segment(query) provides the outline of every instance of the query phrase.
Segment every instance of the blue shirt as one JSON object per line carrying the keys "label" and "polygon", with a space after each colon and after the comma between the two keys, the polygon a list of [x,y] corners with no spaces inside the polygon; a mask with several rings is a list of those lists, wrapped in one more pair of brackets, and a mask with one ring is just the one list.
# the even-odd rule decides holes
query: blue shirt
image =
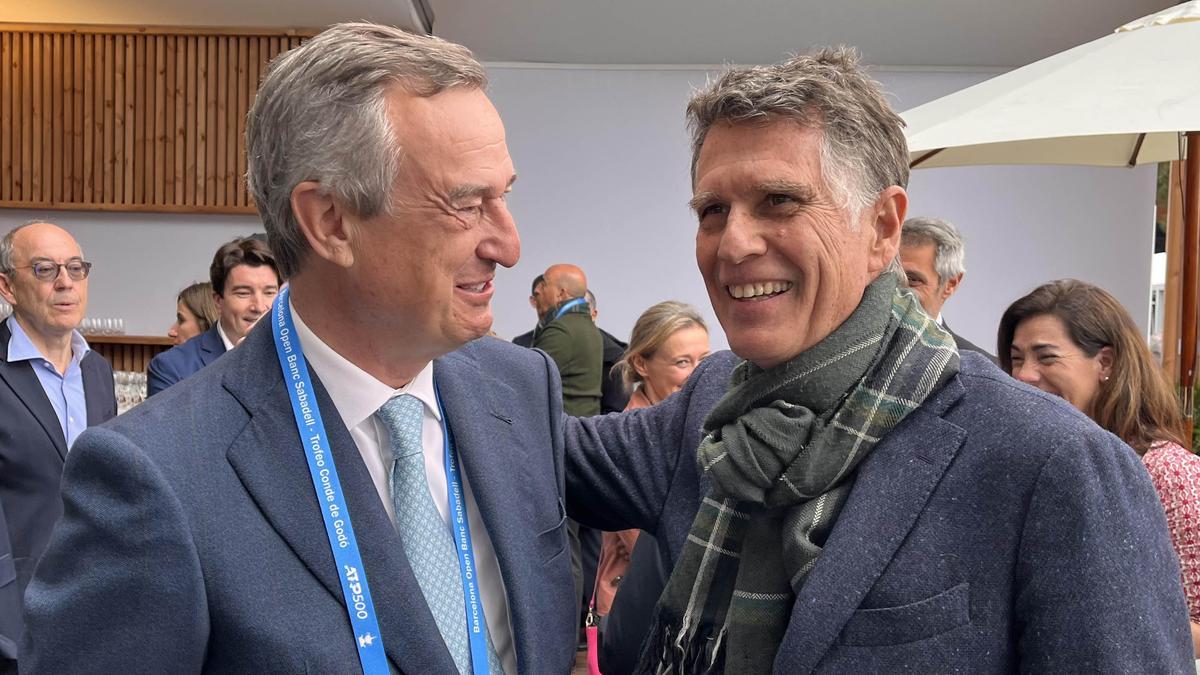
{"label": "blue shirt", "polygon": [[7,322],[11,335],[8,347],[7,362],[29,361],[58,417],[68,449],[87,425],[87,412],[83,379],[80,362],[90,349],[86,341],[78,331],[73,331],[71,339],[72,356],[64,374],[60,374],[54,365],[44,357],[31,341],[14,316],[9,318]]}

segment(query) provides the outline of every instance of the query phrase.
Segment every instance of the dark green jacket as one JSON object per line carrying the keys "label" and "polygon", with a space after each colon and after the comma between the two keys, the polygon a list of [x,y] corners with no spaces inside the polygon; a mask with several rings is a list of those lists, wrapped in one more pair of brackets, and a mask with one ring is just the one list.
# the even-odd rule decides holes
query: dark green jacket
{"label": "dark green jacket", "polygon": [[601,388],[603,373],[603,342],[599,331],[592,320],[586,304],[571,308],[559,318],[553,318],[563,303],[548,314],[547,318],[537,330],[532,347],[544,350],[557,364],[562,381],[563,407],[566,413],[573,416],[591,416],[600,414]]}

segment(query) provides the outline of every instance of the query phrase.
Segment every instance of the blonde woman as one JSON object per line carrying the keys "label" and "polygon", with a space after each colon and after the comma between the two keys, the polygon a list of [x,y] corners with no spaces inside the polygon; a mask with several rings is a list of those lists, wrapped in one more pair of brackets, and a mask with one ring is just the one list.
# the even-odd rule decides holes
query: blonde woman
{"label": "blonde woman", "polygon": [[178,345],[208,330],[218,318],[218,311],[213,295],[212,286],[210,282],[193,283],[181,291],[177,298],[177,307],[176,320],[168,330],[168,337],[172,338],[173,344]]}
{"label": "blonde woman", "polygon": [[[692,306],[677,301],[667,301],[655,305],[646,310],[635,323],[626,352],[614,368],[632,394],[626,410],[648,407],[661,401],[679,389],[702,359],[709,355],[709,335],[704,321]],[[603,533],[603,545],[598,565],[593,602],[595,616],[602,620],[609,612],[621,578],[625,571],[639,534],[638,530]]]}

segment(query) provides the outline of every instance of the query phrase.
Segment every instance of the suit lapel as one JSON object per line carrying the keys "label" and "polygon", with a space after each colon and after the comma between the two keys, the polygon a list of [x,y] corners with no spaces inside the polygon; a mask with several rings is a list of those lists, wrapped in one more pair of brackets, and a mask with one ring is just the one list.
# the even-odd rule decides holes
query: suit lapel
{"label": "suit lapel", "polygon": [[[316,496],[269,330],[254,330],[230,357],[238,360],[224,386],[250,410],[251,422],[227,453],[228,460],[266,518],[328,592],[344,605],[344,599]],[[449,672],[454,667],[403,551],[402,546],[355,445],[322,385],[315,381],[314,388],[353,524],[389,659],[406,672]],[[345,641],[354,640],[346,614]]]}
{"label": "suit lapel", "polygon": [[212,328],[204,333],[201,338],[200,343],[199,357],[203,365],[207,366],[226,352],[224,342],[221,338],[215,323]]}
{"label": "suit lapel", "polygon": [[60,458],[65,460],[67,452],[66,441],[60,422],[30,362],[26,361],[11,363],[7,362],[8,345],[11,334],[5,322],[0,322],[0,349],[6,359],[0,360],[0,377],[12,390],[42,427],[50,438]]}
{"label": "suit lapel", "polygon": [[112,418],[115,414],[116,405],[114,387],[110,370],[102,366],[97,360],[101,358],[97,352],[91,352],[81,360],[80,365],[84,388],[86,413],[88,426],[96,426]]}
{"label": "suit lapel", "polygon": [[860,469],[850,497],[822,553],[797,598],[775,670],[783,672],[809,672],[815,668],[890,561],[924,509],[928,499],[965,440],[966,431],[940,417],[964,393],[960,381],[955,377],[927,404],[909,416],[878,445]]}
{"label": "suit lapel", "polygon": [[508,384],[483,371],[477,362],[460,351],[435,361],[434,373],[448,425],[474,500],[484,522],[497,557],[506,591],[519,670],[526,670],[528,662],[537,652],[538,617],[533,609],[545,589],[545,581],[540,576],[542,569],[536,546],[537,522],[530,511],[539,500],[524,495],[540,483],[531,470],[531,462],[513,454],[522,452],[525,446],[517,437],[512,415],[502,400],[517,400],[517,394]]}

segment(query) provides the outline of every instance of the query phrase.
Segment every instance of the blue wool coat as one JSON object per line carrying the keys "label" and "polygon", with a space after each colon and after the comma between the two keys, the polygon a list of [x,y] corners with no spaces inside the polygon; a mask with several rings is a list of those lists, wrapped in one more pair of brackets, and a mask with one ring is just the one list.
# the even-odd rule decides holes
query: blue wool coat
{"label": "blue wool coat", "polygon": [[215,361],[226,352],[225,346],[215,323],[210,329],[154,357],[148,366],[147,379],[147,388],[148,396],[152,396],[178,382],[189,377]]}
{"label": "blue wool coat", "polygon": [[[1131,449],[1056,397],[1021,384],[975,353],[963,352],[961,372],[887,435],[860,465],[852,493],[794,605],[791,620],[775,660],[775,673],[1024,672],[1195,673],[1188,619],[1176,553],[1172,550],[1162,509],[1146,471]],[[642,528],[657,537],[667,570],[675,565],[699,504],[712,486],[697,470],[695,457],[704,418],[726,390],[736,357],[725,351],[706,359],[681,391],[655,407],[622,415],[566,420],[568,513],[582,523],[606,529]]]}
{"label": "blue wool coat", "polygon": [[[210,366],[99,429],[84,431],[68,456],[63,483],[65,511],[26,595],[27,631],[21,673],[362,673],[339,581],[267,321],[263,322],[235,349]],[[567,672],[575,659],[577,603],[569,560],[562,495],[561,398],[555,373],[539,353],[486,337],[435,361],[433,368],[451,434],[498,559],[506,591],[520,675]],[[394,529],[358,450],[319,380],[314,387],[359,544],[389,660],[397,673],[439,674],[456,672]]]}

